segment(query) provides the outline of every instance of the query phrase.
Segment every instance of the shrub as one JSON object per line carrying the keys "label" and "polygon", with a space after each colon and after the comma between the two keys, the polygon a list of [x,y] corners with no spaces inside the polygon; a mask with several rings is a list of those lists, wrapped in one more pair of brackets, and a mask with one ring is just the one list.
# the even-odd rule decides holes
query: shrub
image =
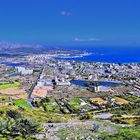
{"label": "shrub", "polygon": [[22,117],[20,113],[14,110],[8,110],[10,111],[6,111],[7,118],[8,117],[15,119],[15,120],[21,118]]}

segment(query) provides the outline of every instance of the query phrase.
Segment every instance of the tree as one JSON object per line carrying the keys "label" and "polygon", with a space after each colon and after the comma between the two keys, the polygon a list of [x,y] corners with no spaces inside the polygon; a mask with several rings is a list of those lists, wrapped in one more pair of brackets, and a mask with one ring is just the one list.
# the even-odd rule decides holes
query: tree
{"label": "tree", "polygon": [[11,131],[10,129],[11,133],[21,134],[20,135],[25,139],[35,135],[36,134],[42,131],[43,131],[43,129],[40,125],[39,123],[29,120],[25,119],[21,119],[17,121],[16,121],[15,125],[11,127]]}
{"label": "tree", "polygon": [[0,122],[0,139],[4,139],[8,140],[15,139],[24,139],[29,140],[36,139],[35,136],[37,134],[41,132],[44,132],[44,128],[38,123],[27,119],[21,119],[15,120],[12,118],[4,118],[2,119],[1,117]]}
{"label": "tree", "polygon": [[99,83],[97,82],[89,81],[91,82],[86,82],[85,84],[87,87],[92,86],[97,86],[95,87],[99,86]]}
{"label": "tree", "polygon": [[8,110],[10,111],[6,111],[7,118],[8,117],[15,119],[15,120],[21,118],[22,117],[20,113],[14,110]]}

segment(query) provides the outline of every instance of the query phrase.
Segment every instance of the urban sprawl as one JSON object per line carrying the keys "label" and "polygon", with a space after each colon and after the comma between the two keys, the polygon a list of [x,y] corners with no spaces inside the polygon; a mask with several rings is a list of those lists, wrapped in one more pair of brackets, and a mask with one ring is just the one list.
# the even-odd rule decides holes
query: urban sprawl
{"label": "urban sprawl", "polygon": [[0,60],[0,111],[4,108],[8,110],[10,108],[14,110],[18,110],[24,109],[24,111],[20,111],[24,117],[25,113],[27,118],[31,118],[42,123],[45,128],[45,133],[36,135],[37,138],[42,139],[53,138],[54,140],[61,139],[61,137],[69,139],[75,138],[91,140],[98,136],[97,130],[111,134],[118,135],[123,127],[134,127],[140,124],[140,64],[138,63],[119,64],[115,63],[87,62],[57,59],[58,58],[79,57],[83,57],[91,54],[86,52],[73,51],[71,54],[69,50],[54,49],[54,50],[39,54],[28,54],[19,56],[5,57],[1,55]]}

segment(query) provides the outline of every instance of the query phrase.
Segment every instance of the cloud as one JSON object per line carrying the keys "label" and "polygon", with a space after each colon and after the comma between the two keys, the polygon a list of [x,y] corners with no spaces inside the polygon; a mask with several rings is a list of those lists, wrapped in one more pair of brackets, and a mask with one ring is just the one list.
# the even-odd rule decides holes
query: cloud
{"label": "cloud", "polygon": [[79,42],[88,42],[97,41],[101,39],[94,38],[82,39],[81,39],[77,37],[73,40]]}
{"label": "cloud", "polygon": [[68,11],[61,11],[60,15],[61,14],[63,16],[72,16],[72,13]]}

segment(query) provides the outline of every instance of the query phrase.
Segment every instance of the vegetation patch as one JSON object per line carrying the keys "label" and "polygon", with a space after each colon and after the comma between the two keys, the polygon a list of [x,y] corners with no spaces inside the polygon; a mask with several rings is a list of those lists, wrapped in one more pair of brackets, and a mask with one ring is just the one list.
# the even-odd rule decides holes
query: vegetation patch
{"label": "vegetation patch", "polygon": [[14,105],[27,108],[31,108],[32,107],[28,104],[30,103],[25,102],[27,101],[20,99],[19,100],[15,100],[14,103]]}
{"label": "vegetation patch", "polygon": [[0,96],[0,102],[10,102],[10,100],[8,96]]}
{"label": "vegetation patch", "polygon": [[115,101],[120,104],[128,104],[130,102],[122,98],[118,97],[114,97]]}
{"label": "vegetation patch", "polygon": [[44,127],[40,123],[36,121],[31,118],[28,118],[21,113],[22,112],[19,108],[12,106],[3,106],[5,107],[0,106],[0,139],[3,140],[20,140],[24,139],[31,140],[36,139],[36,135],[40,133],[42,133],[42,135],[45,131]]}
{"label": "vegetation patch", "polygon": [[118,128],[118,133],[114,134],[111,134],[111,135],[107,133],[102,134],[100,137],[97,138],[100,138],[102,140],[140,140],[140,136],[139,129],[140,131],[140,126],[134,126],[130,127],[123,127],[125,128],[122,127]]}
{"label": "vegetation patch", "polygon": [[75,126],[68,127],[70,128],[60,129],[59,132],[58,130],[56,135],[62,140],[69,139],[75,139],[80,140],[80,139],[84,140],[89,139],[109,140],[138,140],[140,139],[140,135],[139,130],[140,130],[140,126],[122,127],[111,126],[110,124],[104,124],[104,122],[95,122],[92,126],[92,128],[88,123],[88,129],[87,127],[83,125],[74,127]]}
{"label": "vegetation patch", "polygon": [[21,83],[17,82],[4,82],[0,84],[0,89],[4,89],[16,87],[20,87],[21,85]]}
{"label": "vegetation patch", "polygon": [[122,115],[124,116],[118,115],[114,115],[110,117],[110,120],[113,122],[121,124],[139,124],[140,122],[140,116],[128,116]]}
{"label": "vegetation patch", "polygon": [[76,125],[72,124],[69,124],[69,127],[62,129],[58,130],[56,134],[61,140],[70,139],[85,140],[89,139],[93,140],[91,139],[98,139],[101,135],[102,137],[103,133],[108,133],[108,135],[112,133],[117,133],[116,127],[115,129],[113,126],[110,126],[103,123],[105,122],[92,121],[88,121],[90,122],[85,122],[74,124]]}
{"label": "vegetation patch", "polygon": [[46,107],[47,111],[56,112],[56,113],[61,111],[60,110],[60,109],[58,105],[47,104],[45,107]]}
{"label": "vegetation patch", "polygon": [[68,98],[68,100],[71,104],[75,105],[73,104],[78,104],[82,102],[83,100],[80,98]]}
{"label": "vegetation patch", "polygon": [[140,113],[140,103],[139,102],[137,103],[131,103],[123,105],[117,108],[112,108],[112,112],[111,110],[110,113],[122,115],[122,114],[126,114],[130,115],[128,114],[135,115],[139,115]]}
{"label": "vegetation patch", "polygon": [[103,104],[107,104],[107,101],[103,100],[103,99],[99,97],[97,98],[90,98],[89,100],[90,102],[94,102],[100,105]]}
{"label": "vegetation patch", "polygon": [[129,101],[130,102],[135,102],[140,101],[140,97],[135,96],[128,94],[126,94],[125,99]]}
{"label": "vegetation patch", "polygon": [[20,107],[16,106],[0,106],[0,114],[3,113],[1,114],[5,114],[6,111],[13,110],[17,112],[21,112],[19,113],[24,117],[28,119],[32,119],[32,120],[44,123],[48,122],[57,123],[62,123],[67,122],[73,118],[75,118],[75,116],[71,114],[62,114],[51,112],[46,112],[41,109],[42,108],[36,109],[29,109],[24,107],[18,106]]}

